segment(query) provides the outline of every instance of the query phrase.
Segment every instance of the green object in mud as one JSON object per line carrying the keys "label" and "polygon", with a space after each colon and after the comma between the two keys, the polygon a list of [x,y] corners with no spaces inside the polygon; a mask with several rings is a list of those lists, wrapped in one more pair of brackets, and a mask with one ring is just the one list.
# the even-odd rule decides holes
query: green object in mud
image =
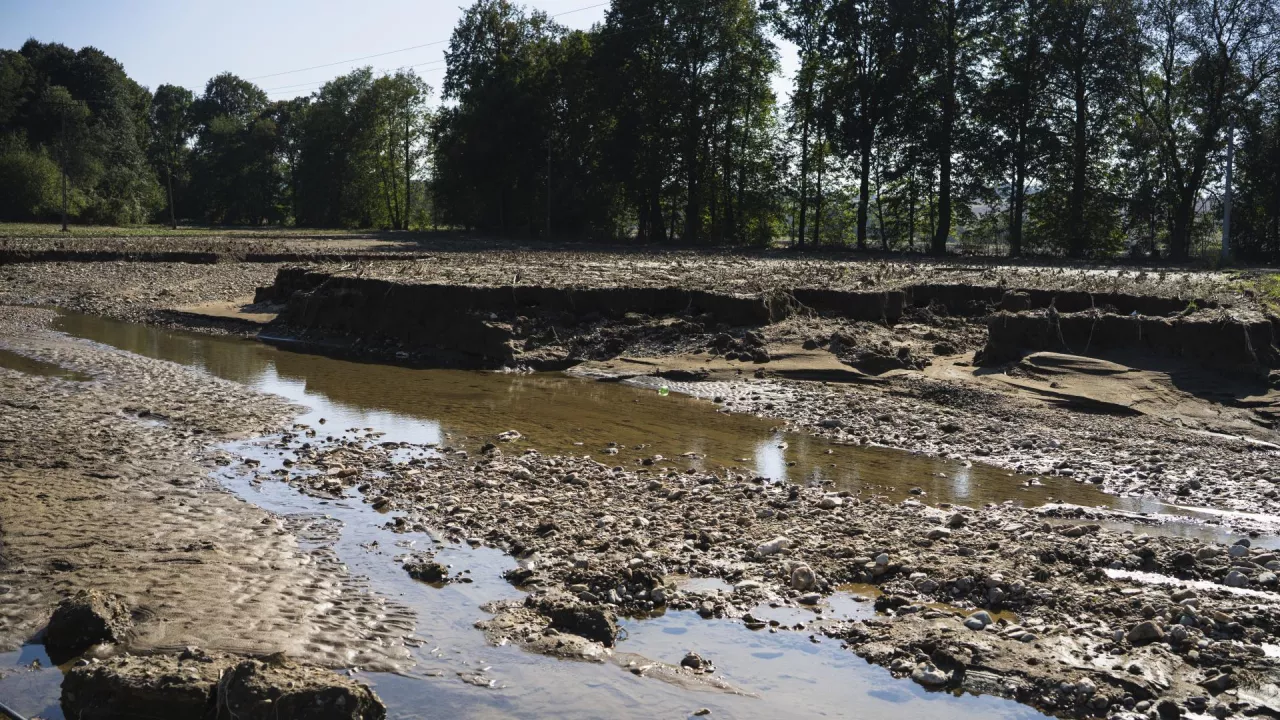
{"label": "green object in mud", "polygon": [[658,394],[664,397],[670,395],[670,390],[668,386],[662,385],[658,390]]}

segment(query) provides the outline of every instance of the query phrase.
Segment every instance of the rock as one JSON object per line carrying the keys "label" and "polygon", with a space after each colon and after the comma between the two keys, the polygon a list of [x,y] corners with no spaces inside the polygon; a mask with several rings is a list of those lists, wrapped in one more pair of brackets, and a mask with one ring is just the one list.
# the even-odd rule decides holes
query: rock
{"label": "rock", "polygon": [[806,605],[816,605],[821,602],[821,595],[818,593],[808,593],[801,596],[797,599],[799,603]]}
{"label": "rock", "polygon": [[1223,580],[1224,584],[1229,587],[1234,587],[1238,588],[1247,586],[1249,583],[1249,579],[1247,575],[1237,570],[1232,570],[1227,574]]}
{"label": "rock", "polygon": [[443,583],[448,582],[449,578],[448,568],[440,563],[428,560],[416,559],[405,563],[404,568],[413,579],[428,583]]}
{"label": "rock", "polygon": [[920,663],[914,670],[911,675],[912,680],[925,687],[932,688],[938,688],[947,685],[951,679],[950,673],[942,671],[931,663]]}
{"label": "rock", "polygon": [[946,523],[947,527],[954,529],[964,526],[967,522],[967,518],[963,513],[956,512],[949,516]]}
{"label": "rock", "polygon": [[69,669],[62,684],[61,705],[64,716],[93,720],[174,717],[197,719],[213,717],[221,707],[245,720],[380,720],[385,717],[385,706],[370,689],[326,669],[299,666],[282,659],[263,661],[223,655],[212,656],[196,651],[188,651],[179,656],[122,656]]}
{"label": "rock", "polygon": [[833,509],[843,505],[843,500],[841,497],[833,495],[824,496],[819,502],[818,506],[823,509]]}
{"label": "rock", "polygon": [[824,418],[819,423],[821,427],[829,429],[834,429],[842,427],[843,423],[839,419],[833,418]]}
{"label": "rock", "polygon": [[497,439],[501,442],[512,442],[521,438],[523,434],[513,429],[501,433],[497,435]]}
{"label": "rock", "polygon": [[1164,634],[1160,627],[1154,621],[1144,621],[1134,626],[1129,632],[1127,636],[1130,643],[1137,645],[1158,641],[1163,638]]}
{"label": "rock", "polygon": [[816,575],[812,569],[807,565],[799,565],[792,569],[790,577],[790,584],[793,589],[801,591],[811,590],[817,586],[817,580]]}
{"label": "rock", "polygon": [[49,657],[57,664],[62,664],[78,656],[93,646],[102,643],[115,643],[124,639],[132,624],[131,613],[119,597],[96,590],[82,590],[72,597],[64,598],[55,609],[46,629],[44,643]]}
{"label": "rock", "polygon": [[714,668],[711,663],[695,652],[689,652],[680,662],[681,667],[687,668],[696,672],[707,673],[714,672]]}
{"label": "rock", "polygon": [[1275,572],[1268,571],[1259,574],[1257,578],[1257,583],[1265,587],[1271,587],[1276,586],[1278,582],[1277,575]]}
{"label": "rock", "polygon": [[290,718],[300,720],[380,720],[386,717],[386,708],[372,690],[349,679],[323,669],[300,666],[289,662],[266,662],[254,659],[241,662],[231,669],[218,684],[217,707],[225,707],[231,717],[247,720],[270,720]]}
{"label": "rock", "polygon": [[993,624],[994,620],[987,610],[980,610],[968,616],[964,621],[964,625],[971,630],[980,631],[984,629],[989,625]]}
{"label": "rock", "polygon": [[1238,544],[1234,544],[1228,548],[1228,555],[1233,558],[1239,558],[1247,556],[1249,554],[1249,550],[1248,546]]}
{"label": "rock", "polygon": [[1200,683],[1200,685],[1215,695],[1219,694],[1235,686],[1235,681],[1232,675],[1223,673],[1219,673],[1214,676]]}
{"label": "rock", "polygon": [[552,594],[536,600],[532,595],[528,602],[536,605],[541,613],[549,618],[551,627],[561,631],[571,633],[599,643],[607,647],[613,647],[618,634],[617,619],[615,613],[598,606],[584,604],[569,596],[561,594]]}
{"label": "rock", "polygon": [[779,536],[774,539],[757,546],[757,553],[763,556],[773,555],[791,548],[791,541],[785,537]]}
{"label": "rock", "polygon": [[926,536],[929,540],[933,540],[935,541],[949,538],[951,534],[950,530],[943,528],[934,528],[928,532]]}

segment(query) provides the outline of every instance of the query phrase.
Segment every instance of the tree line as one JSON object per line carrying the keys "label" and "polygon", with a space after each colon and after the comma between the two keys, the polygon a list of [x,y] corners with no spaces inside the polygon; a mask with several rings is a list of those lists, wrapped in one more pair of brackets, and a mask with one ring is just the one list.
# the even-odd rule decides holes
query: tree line
{"label": "tree line", "polygon": [[[186,219],[213,223],[392,228],[443,226],[509,234],[692,244],[766,244],[785,237],[795,246],[1053,253],[1077,257],[1160,255],[1181,261],[1219,241],[1228,137],[1235,139],[1231,246],[1244,259],[1280,259],[1280,4],[1264,0],[613,0],[603,21],[586,31],[568,30],[546,15],[503,0],[476,0],[450,37],[440,103],[429,104],[430,88],[409,70],[377,77],[368,67],[336,78],[308,97],[271,102],[262,89],[229,73],[214,77],[200,96],[168,84],[149,93],[100,51],[30,41],[19,51],[0,51],[0,218],[51,218],[61,206],[62,179],[69,181],[71,213],[83,221],[118,223]],[[773,80],[779,71],[778,37],[795,46],[799,64],[784,98],[775,97]]]}

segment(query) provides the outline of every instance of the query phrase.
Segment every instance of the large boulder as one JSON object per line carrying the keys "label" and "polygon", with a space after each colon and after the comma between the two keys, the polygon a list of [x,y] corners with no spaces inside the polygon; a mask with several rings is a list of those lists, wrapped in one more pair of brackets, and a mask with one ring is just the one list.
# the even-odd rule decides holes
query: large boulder
{"label": "large boulder", "polygon": [[64,598],[56,608],[45,631],[45,647],[50,658],[57,664],[62,664],[80,655],[93,646],[104,643],[116,643],[125,639],[132,625],[131,613],[122,600],[115,596],[96,590],[82,590],[72,597]]}

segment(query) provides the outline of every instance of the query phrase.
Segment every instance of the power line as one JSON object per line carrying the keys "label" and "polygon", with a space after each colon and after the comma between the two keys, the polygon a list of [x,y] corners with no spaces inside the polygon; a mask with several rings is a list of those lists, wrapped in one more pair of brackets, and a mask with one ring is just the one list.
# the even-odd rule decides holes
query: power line
{"label": "power line", "polygon": [[[351,63],[423,48],[440,45],[449,42],[448,38],[427,43],[346,60],[322,64],[293,70],[285,71],[246,78],[250,81],[264,79]],[[606,6],[611,3],[603,2],[566,11],[548,16],[553,18],[597,8]]]}

